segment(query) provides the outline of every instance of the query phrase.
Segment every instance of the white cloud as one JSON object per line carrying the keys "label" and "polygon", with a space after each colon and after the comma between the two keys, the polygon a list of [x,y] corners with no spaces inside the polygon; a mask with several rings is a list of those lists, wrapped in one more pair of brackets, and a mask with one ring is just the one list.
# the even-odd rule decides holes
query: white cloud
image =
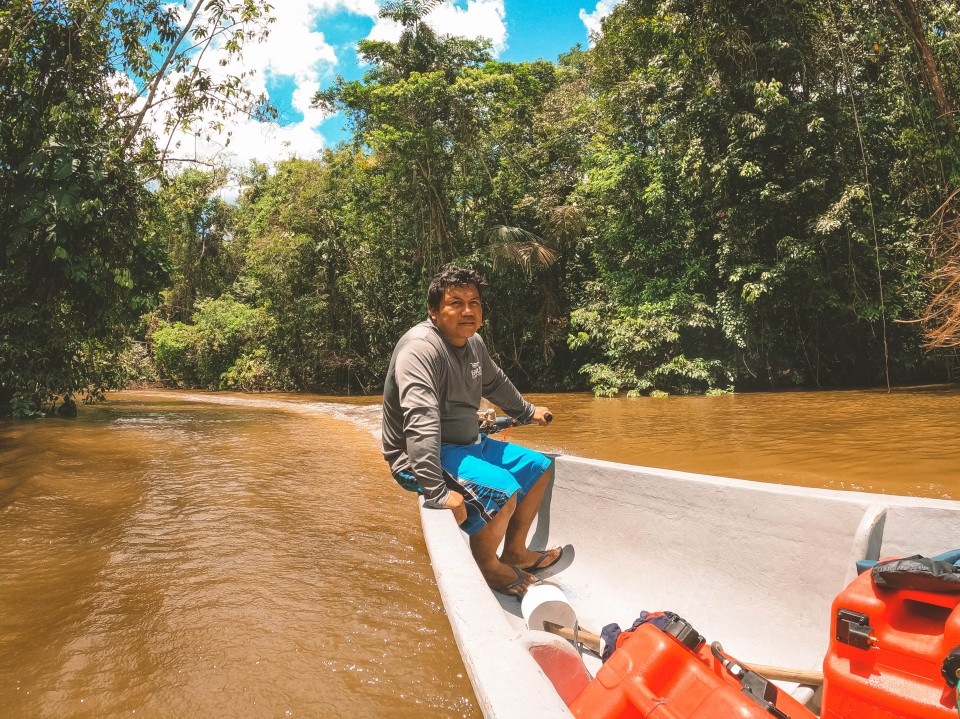
{"label": "white cloud", "polygon": [[[506,33],[504,0],[468,0],[465,9],[448,0],[437,6],[425,19],[440,35],[455,35],[473,39],[486,38],[492,42],[494,53],[498,54],[506,48]],[[368,38],[376,40],[395,41],[400,37],[401,27],[390,19],[378,19]]]}
{"label": "white cloud", "polygon": [[[180,131],[174,135],[172,146],[180,145],[174,156],[205,160],[215,157],[245,167],[252,158],[269,163],[292,156],[315,157],[326,144],[317,129],[327,117],[322,111],[309,107],[315,92],[329,84],[336,72],[338,60],[335,49],[327,42],[323,32],[324,19],[340,13],[372,18],[374,26],[368,37],[374,39],[396,40],[401,29],[396,24],[378,17],[380,3],[376,0],[285,0],[274,3],[269,35],[263,43],[248,41],[240,58],[230,57],[220,48],[212,48],[204,55],[204,67],[217,78],[248,72],[243,85],[253,93],[267,92],[268,80],[284,79],[293,82],[292,106],[304,119],[293,123],[259,122],[239,114],[225,121],[222,134],[205,130],[200,137]],[[504,0],[468,0],[464,8],[448,0],[436,8],[426,20],[440,33],[490,39],[497,54],[507,47]],[[168,134],[160,125],[161,117],[151,118],[155,130],[165,143]],[[215,119],[212,114],[196,125],[204,129]],[[187,11],[182,9],[182,17],[187,17]]]}
{"label": "white cloud", "polygon": [[503,0],[470,0],[465,11],[449,3],[444,3],[432,12],[429,20],[440,33],[477,39],[486,38],[492,42],[494,54],[500,54],[506,47],[505,9]]}
{"label": "white cloud", "polygon": [[580,9],[579,13],[579,17],[586,27],[590,41],[591,47],[594,43],[593,38],[601,34],[602,30],[601,24],[603,19],[607,16],[612,13],[614,9],[622,0],[598,0],[595,9],[589,13],[584,9]]}
{"label": "white cloud", "polygon": [[[313,157],[323,149],[324,142],[317,129],[327,116],[321,111],[310,107],[313,94],[332,76],[338,60],[334,49],[326,40],[322,30],[321,14],[342,11],[362,15],[377,15],[377,0],[305,0],[294,2],[288,1],[274,4],[269,34],[263,42],[247,41],[241,57],[231,57],[220,47],[213,47],[204,54],[204,66],[216,79],[247,72],[243,82],[245,88],[255,94],[266,93],[268,81],[284,79],[293,83],[292,107],[303,115],[303,119],[294,123],[261,122],[239,114],[225,120],[222,132],[204,131],[200,137],[182,132],[175,133],[171,147],[180,145],[175,157],[206,160],[216,157],[244,167],[252,158],[271,163],[292,156]],[[151,117],[156,132],[165,142],[169,134],[160,125],[162,117]],[[217,118],[212,113],[196,124],[203,129]]]}

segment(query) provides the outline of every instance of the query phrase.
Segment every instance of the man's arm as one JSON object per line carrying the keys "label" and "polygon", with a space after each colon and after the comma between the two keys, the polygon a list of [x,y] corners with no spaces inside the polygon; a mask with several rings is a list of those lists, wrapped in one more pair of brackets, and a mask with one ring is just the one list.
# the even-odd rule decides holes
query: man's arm
{"label": "man's arm", "polygon": [[545,424],[541,417],[538,421],[536,415],[537,408],[529,402],[525,400],[503,371],[490,357],[481,339],[480,348],[480,354],[482,365],[482,396],[521,422],[536,421],[541,424]]}
{"label": "man's arm", "polygon": [[440,415],[438,391],[438,366],[430,361],[433,356],[433,348],[424,342],[412,341],[399,351],[395,365],[395,375],[399,391],[400,406],[403,414],[403,431],[411,471],[418,481],[428,506],[439,508],[445,507],[451,494],[444,481],[440,461]]}

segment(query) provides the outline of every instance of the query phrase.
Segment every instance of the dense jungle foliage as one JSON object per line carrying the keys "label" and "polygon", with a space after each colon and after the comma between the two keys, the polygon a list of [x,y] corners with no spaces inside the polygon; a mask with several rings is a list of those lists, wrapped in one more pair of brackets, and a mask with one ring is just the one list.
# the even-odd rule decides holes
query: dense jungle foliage
{"label": "dense jungle foliage", "polygon": [[106,389],[126,382],[127,373],[117,360],[169,281],[170,261],[154,217],[159,202],[148,187],[177,148],[162,144],[144,121],[151,110],[170,127],[189,127],[204,110],[213,109],[221,116],[238,111],[254,112],[263,102],[245,92],[240,78],[220,73],[215,77],[196,63],[197,52],[216,39],[232,54],[240,53],[244,40],[258,37],[270,6],[260,0],[214,0],[184,19],[173,5],[152,0],[8,0],[0,4],[0,370],[0,414],[28,416],[52,410],[60,402],[60,412],[75,412],[74,394],[95,400]]}
{"label": "dense jungle foliage", "polygon": [[[472,266],[487,274],[485,339],[504,369],[525,390],[592,388],[599,395],[721,392],[729,390],[889,384],[943,379],[945,357],[925,349],[923,318],[942,264],[938,218],[956,215],[960,160],[955,111],[960,97],[960,6],[944,0],[784,0],[703,2],[695,0],[624,0],[606,20],[592,49],[573,48],[556,62],[498,63],[486,43],[437,35],[424,20],[436,2],[403,0],[382,7],[405,28],[398,43],[364,41],[359,48],[371,65],[362,81],[339,81],[316,96],[316,104],[347,113],[353,138],[322,156],[248,168],[238,202],[220,200],[227,172],[191,170],[164,175],[161,188],[147,194],[122,162],[95,181],[116,188],[96,217],[105,233],[77,225],[75,248],[105,259],[122,247],[126,258],[98,280],[110,333],[98,335],[69,283],[33,279],[73,259],[73,247],[49,239],[49,220],[37,220],[33,234],[6,244],[7,256],[28,255],[1,272],[0,392],[24,406],[32,396],[70,395],[83,387],[81,380],[62,381],[62,363],[32,374],[23,370],[56,346],[90,371],[102,366],[81,353],[120,329],[137,340],[121,362],[127,377],[195,387],[377,392],[396,338],[425,315],[425,284],[447,262]],[[36,318],[8,296],[38,295],[25,281],[65,295],[78,313]],[[157,287],[161,266],[170,270],[160,302],[137,324],[131,321]],[[23,160],[9,160],[16,130],[2,129],[0,163],[6,176]],[[137,214],[136,230],[110,236],[110,212]],[[98,100],[86,96],[73,124],[97,121]],[[0,67],[0,88],[23,86],[8,57]],[[48,142],[44,178],[66,172]],[[7,206],[5,228],[25,221]],[[2,92],[5,118],[18,103]],[[52,132],[24,119],[37,134]]]}

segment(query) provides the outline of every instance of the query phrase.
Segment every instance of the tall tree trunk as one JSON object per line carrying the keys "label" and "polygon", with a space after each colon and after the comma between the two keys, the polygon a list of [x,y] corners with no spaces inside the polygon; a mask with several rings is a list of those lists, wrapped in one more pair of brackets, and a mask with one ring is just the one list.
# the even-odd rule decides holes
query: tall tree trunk
{"label": "tall tree trunk", "polygon": [[888,5],[897,16],[901,24],[910,36],[920,57],[922,72],[932,94],[938,113],[944,120],[951,138],[956,134],[956,127],[952,108],[941,79],[936,60],[927,42],[923,25],[917,3],[913,0],[888,0]]}

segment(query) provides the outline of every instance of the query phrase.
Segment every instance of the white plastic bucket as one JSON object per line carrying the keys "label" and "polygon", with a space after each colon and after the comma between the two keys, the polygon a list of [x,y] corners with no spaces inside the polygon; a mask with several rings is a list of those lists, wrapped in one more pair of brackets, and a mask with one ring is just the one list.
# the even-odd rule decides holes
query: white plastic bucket
{"label": "white plastic bucket", "polygon": [[544,630],[544,622],[550,622],[562,627],[573,628],[576,622],[576,614],[572,607],[567,601],[561,589],[555,585],[546,582],[529,587],[521,603],[521,612],[528,628],[538,630]]}

